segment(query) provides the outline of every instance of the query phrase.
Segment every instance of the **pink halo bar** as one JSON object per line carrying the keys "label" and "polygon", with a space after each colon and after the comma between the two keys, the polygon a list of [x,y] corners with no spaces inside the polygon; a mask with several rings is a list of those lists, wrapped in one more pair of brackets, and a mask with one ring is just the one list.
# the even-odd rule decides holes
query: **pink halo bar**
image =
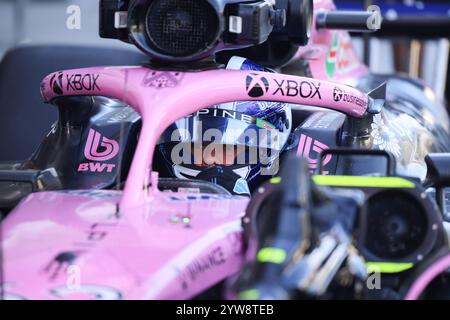
{"label": "pink halo bar", "polygon": [[365,115],[371,100],[367,95],[350,86],[310,78],[261,72],[228,70],[221,69],[199,72],[160,71],[142,67],[96,67],[55,72],[44,79],[41,85],[41,92],[47,103],[58,97],[82,95],[103,96],[118,99],[128,104],[141,114],[143,121],[141,137],[134,156],[120,205],[124,207],[138,206],[151,199],[152,188],[148,189],[153,155],[156,143],[163,131],[172,123],[179,119],[199,110],[214,105],[234,101],[275,101],[310,106],[320,107],[342,112],[350,116],[360,118]]}
{"label": "pink halo bar", "polygon": [[450,266],[450,253],[449,253],[439,259],[417,278],[409,289],[404,299],[405,300],[418,300],[428,285],[441,273],[447,270]]}

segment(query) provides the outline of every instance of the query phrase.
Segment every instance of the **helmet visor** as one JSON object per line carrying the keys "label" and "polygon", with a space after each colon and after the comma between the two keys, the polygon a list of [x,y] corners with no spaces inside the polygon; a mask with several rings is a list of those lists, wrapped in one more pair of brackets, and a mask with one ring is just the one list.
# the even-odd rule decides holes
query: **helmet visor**
{"label": "helmet visor", "polygon": [[161,137],[159,143],[193,143],[205,145],[210,144],[215,144],[241,146],[270,149],[274,151],[281,151],[284,143],[283,135],[287,134],[277,129],[274,125],[262,119],[235,111],[220,109],[202,109],[196,113],[177,121],[168,128]]}
{"label": "helmet visor", "polygon": [[192,115],[177,121],[167,129],[160,139],[159,143],[164,146],[165,158],[170,157],[170,162],[174,164],[193,165],[200,167],[216,164],[223,165],[243,165],[259,163],[263,164],[268,163],[282,151],[284,133],[277,129],[270,123],[261,119],[234,111],[218,109],[204,109]]}

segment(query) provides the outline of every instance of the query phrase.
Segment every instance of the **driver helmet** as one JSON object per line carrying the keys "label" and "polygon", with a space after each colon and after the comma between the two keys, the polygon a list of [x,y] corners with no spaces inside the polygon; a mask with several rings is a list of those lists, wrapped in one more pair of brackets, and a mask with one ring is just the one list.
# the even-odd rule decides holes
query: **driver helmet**
{"label": "driver helmet", "polygon": [[[203,109],[177,121],[167,128],[158,141],[158,147],[169,170],[174,177],[181,179],[192,179],[210,181],[223,187],[233,194],[244,195],[249,195],[254,187],[271,176],[277,173],[279,156],[288,143],[292,128],[292,118],[291,105],[286,103],[262,101],[240,101],[220,104]],[[232,57],[227,65],[227,69],[274,72],[244,58]]]}

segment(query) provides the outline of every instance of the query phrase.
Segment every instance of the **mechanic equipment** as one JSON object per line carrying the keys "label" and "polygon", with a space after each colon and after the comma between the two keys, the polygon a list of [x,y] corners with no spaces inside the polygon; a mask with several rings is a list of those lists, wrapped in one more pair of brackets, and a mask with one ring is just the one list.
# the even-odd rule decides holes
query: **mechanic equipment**
{"label": "mechanic equipment", "polygon": [[[442,223],[442,213],[436,202],[417,179],[395,176],[395,161],[392,155],[383,151],[368,153],[375,158],[371,161],[386,165],[384,170],[379,166],[377,172],[366,171],[365,176],[357,175],[363,173],[361,163],[365,161],[368,154],[361,150],[338,149],[334,150],[328,149],[321,154],[321,163],[326,156],[331,155],[339,158],[338,162],[341,167],[341,176],[315,176],[314,181],[317,185],[350,188],[356,188],[363,191],[366,197],[366,206],[359,219],[357,230],[357,246],[366,260],[368,270],[379,272],[384,275],[384,287],[392,287],[393,291],[400,292],[399,285],[424,261],[448,245]],[[438,174],[431,172],[429,181],[439,182]],[[375,295],[380,293],[375,291],[368,292]],[[429,163],[432,156],[427,158]],[[441,181],[446,180],[443,176]]]}
{"label": "mechanic equipment", "polygon": [[321,163],[326,156],[331,154],[338,157],[342,167],[350,169],[341,171],[343,176],[316,176],[314,180],[319,185],[335,186],[360,189],[366,194],[367,202],[367,209],[360,221],[360,230],[359,243],[366,258],[370,261],[384,261],[404,263],[409,263],[411,267],[430,253],[442,240],[442,218],[441,213],[436,203],[426,192],[426,188],[416,179],[396,176],[394,171],[395,165],[394,158],[388,152],[382,151],[369,153],[384,156],[386,161],[377,161],[386,164],[385,175],[359,176],[351,169],[367,155],[365,151],[360,150],[338,149],[334,150],[328,149],[321,154]]}
{"label": "mechanic equipment", "polygon": [[425,159],[427,166],[427,176],[423,186],[428,187],[436,188],[435,189],[436,200],[443,214],[444,219],[449,222],[450,218],[450,191],[446,188],[450,187],[450,153],[443,153],[439,154],[435,154],[428,154]]}
{"label": "mechanic equipment", "polygon": [[346,274],[346,286],[351,287],[357,282],[365,279],[366,273],[363,262],[352,243],[352,231],[364,198],[360,191],[317,188],[311,181],[305,159],[301,160],[294,155],[285,160],[281,176],[262,186],[254,196],[248,207],[244,221],[248,246],[246,257],[247,263],[233,287],[239,298],[246,299],[280,299],[308,297],[323,297],[334,280],[341,277],[340,273]]}
{"label": "mechanic equipment", "polygon": [[279,39],[285,39],[297,45],[305,45],[309,39],[313,9],[311,0],[243,1],[229,0],[130,0],[125,1],[113,0],[101,0],[100,5],[100,37],[118,39],[135,44],[140,49],[155,59],[162,61],[179,62],[195,61],[211,56],[217,51],[242,48],[257,45],[266,41],[272,33]]}

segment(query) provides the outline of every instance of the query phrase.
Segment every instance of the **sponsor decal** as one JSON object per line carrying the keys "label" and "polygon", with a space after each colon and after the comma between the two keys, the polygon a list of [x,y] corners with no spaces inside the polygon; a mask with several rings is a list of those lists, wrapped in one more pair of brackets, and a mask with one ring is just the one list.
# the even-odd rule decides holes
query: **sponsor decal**
{"label": "sponsor decal", "polygon": [[326,57],[326,69],[327,73],[330,78],[334,77],[336,65],[337,55],[338,57],[339,43],[339,37],[337,33],[334,33],[331,47],[330,48]]}
{"label": "sponsor decal", "polygon": [[261,97],[268,92],[269,88],[269,82],[267,78],[261,75],[256,74],[254,73],[250,73],[246,78],[246,86],[247,92],[250,97],[256,98]]}
{"label": "sponsor decal", "polygon": [[283,96],[293,97],[298,96],[305,98],[309,98],[311,99],[316,98],[322,100],[320,89],[321,83],[316,83],[312,81],[308,81],[306,80],[299,82],[295,80],[278,80],[274,79],[274,81],[278,87],[272,95],[276,95],[279,94]]}
{"label": "sponsor decal", "polygon": [[110,230],[108,229],[111,227],[116,227],[118,222],[114,221],[110,223],[96,223],[92,225],[91,226],[87,233],[87,240],[93,242],[97,242],[101,241],[108,235]]}
{"label": "sponsor decal", "polygon": [[110,233],[112,229],[118,226],[120,217],[117,211],[108,215],[105,219],[91,224],[83,233],[83,239],[72,243],[72,249],[65,250],[59,254],[45,267],[44,272],[49,273],[51,280],[55,279],[63,271],[67,271],[66,274],[75,279],[77,283],[73,285],[67,282],[65,286],[49,290],[54,295],[65,299],[72,294],[74,299],[90,299],[107,300],[122,299],[121,293],[114,289],[95,285],[81,285],[79,282],[80,267],[73,264],[80,255],[88,253],[95,249]]}
{"label": "sponsor decal", "polygon": [[333,98],[335,102],[346,102],[357,105],[358,106],[363,108],[367,106],[367,101],[365,101],[365,100],[348,93],[339,87],[335,87],[333,91]]}
{"label": "sponsor decal", "polygon": [[81,240],[73,244],[77,248],[83,248],[83,253],[87,252],[107,237],[113,228],[117,227],[120,218],[119,214],[115,212],[110,214],[107,218],[101,221],[91,224],[85,231],[85,239]]}
{"label": "sponsor decal", "polygon": [[61,272],[65,272],[69,266],[73,264],[74,262],[78,257],[80,253],[83,253],[80,251],[76,252],[72,252],[68,251],[69,252],[62,252],[59,254],[49,263],[47,265],[44,269],[44,272],[50,276],[50,280],[56,279],[60,274],[61,276]]}
{"label": "sponsor decal", "polygon": [[63,81],[65,78],[66,82],[65,91],[102,91],[97,83],[100,76],[99,74],[65,74],[62,72],[58,72],[52,76],[50,80],[50,86],[55,94],[60,95],[64,95],[63,88]]}
{"label": "sponsor decal", "polygon": [[[329,147],[323,143],[308,136],[304,134],[301,134],[298,148],[297,153],[300,157],[303,157],[307,159],[311,174],[315,173],[315,172],[318,167],[321,152],[325,150],[329,149]],[[332,160],[332,155],[328,154],[323,161],[323,168]],[[329,171],[323,171],[322,174],[329,174]],[[316,156],[312,158],[311,154],[312,152],[316,154]]]}
{"label": "sponsor decal", "polygon": [[63,89],[62,91],[63,85],[62,80],[63,82],[63,76],[64,76],[62,72],[57,72],[59,73],[54,74],[51,79],[50,82],[50,86],[55,94],[60,95],[64,94],[63,93]]}
{"label": "sponsor decal", "polygon": [[103,136],[98,132],[91,128],[89,131],[88,138],[84,150],[84,155],[87,160],[95,161],[96,162],[85,163],[81,163],[78,168],[78,172],[108,172],[108,173],[112,172],[116,165],[114,164],[99,163],[110,160],[117,156],[119,152],[120,147],[118,142],[114,140],[107,138]]}
{"label": "sponsor decal", "polygon": [[333,78],[337,74],[344,74],[350,72],[359,66],[359,62],[354,50],[350,37],[346,33],[342,32],[335,32],[333,35],[332,43],[330,48],[326,56],[325,62],[325,66],[326,72],[329,78]]}
{"label": "sponsor decal", "polygon": [[157,89],[172,88],[178,86],[184,75],[183,73],[179,72],[159,72],[151,70],[147,73],[142,82],[142,86],[147,87],[152,87]]}
{"label": "sponsor decal", "polygon": [[216,247],[218,248],[213,249],[210,253],[203,257],[198,259],[190,264],[181,272],[180,277],[183,289],[188,289],[188,284],[194,282],[205,273],[210,271],[216,267],[223,265],[226,261],[225,254],[221,247]]}
{"label": "sponsor decal", "polygon": [[335,87],[333,91],[333,98],[335,102],[337,102],[342,101],[343,95],[343,90],[339,89],[341,88]]}
{"label": "sponsor decal", "polygon": [[[272,94],[273,96],[278,95],[290,97],[294,97],[299,96],[303,98],[308,98],[312,99],[315,98],[322,100],[321,92],[320,89],[321,83],[308,80],[299,81],[295,80],[279,80],[274,78],[270,80],[275,83],[275,89]],[[269,80],[264,76],[252,73],[246,77],[246,88],[248,96],[255,98],[261,97],[268,93],[270,88]]]}
{"label": "sponsor decal", "polygon": [[186,228],[191,228],[191,222],[192,218],[190,214],[173,214],[169,219],[170,223],[177,225],[182,225]]}
{"label": "sponsor decal", "polygon": [[100,87],[98,86],[97,81],[101,75],[97,74],[74,74],[72,75],[66,75],[67,85],[67,90],[74,91],[101,91]]}
{"label": "sponsor decal", "polygon": [[217,117],[242,121],[249,124],[253,124],[256,123],[256,118],[253,117],[243,113],[237,111],[231,110],[212,108],[206,108],[198,111],[193,114],[189,115],[192,117],[200,117],[204,116]]}
{"label": "sponsor decal", "polygon": [[90,163],[81,163],[78,168],[78,172],[85,172],[100,173],[105,172],[110,173],[115,169],[116,165],[114,164],[91,163]]}
{"label": "sponsor decal", "polygon": [[[86,159],[94,161],[105,161],[109,160],[113,158],[118,154],[119,150],[119,146],[118,142],[107,138],[103,136],[98,132],[93,129],[90,129],[85,147],[84,152]],[[100,152],[98,151],[100,147],[105,149]]]}
{"label": "sponsor decal", "polygon": [[275,126],[272,124],[262,119],[258,119],[260,118],[256,119],[256,125],[261,128],[264,128],[270,130],[275,129]]}
{"label": "sponsor decal", "polygon": [[201,116],[219,117],[229,119],[238,120],[244,122],[248,124],[253,124],[261,128],[270,130],[275,129],[275,125],[274,125],[269,122],[262,119],[251,116],[237,111],[224,109],[212,108],[205,108],[207,109],[202,109],[189,116],[192,117],[203,117]]}
{"label": "sponsor decal", "polygon": [[227,238],[230,242],[231,243],[232,251],[233,252],[235,256],[240,256],[243,254],[244,244],[244,236],[242,232],[236,232],[232,233],[227,234]]}

